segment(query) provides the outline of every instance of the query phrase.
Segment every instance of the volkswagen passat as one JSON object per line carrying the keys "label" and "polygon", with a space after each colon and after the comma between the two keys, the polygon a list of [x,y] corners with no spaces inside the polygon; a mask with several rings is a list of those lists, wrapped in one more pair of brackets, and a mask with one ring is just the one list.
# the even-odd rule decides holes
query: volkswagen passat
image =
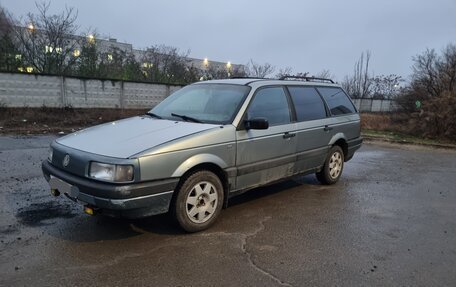
{"label": "volkswagen passat", "polygon": [[84,205],[86,212],[131,218],[150,216],[170,211],[182,228],[191,233],[208,228],[216,219],[231,196],[256,187],[293,176],[312,173],[324,184],[335,184],[341,176],[345,162],[350,160],[363,141],[360,135],[360,117],[353,103],[341,87],[329,80],[313,78],[300,78],[295,80],[237,79],[207,81],[193,84],[180,89],[144,115],[99,125],[56,139],[51,145],[48,159],[43,162],[42,169],[54,195],[64,194],[69,198]]}

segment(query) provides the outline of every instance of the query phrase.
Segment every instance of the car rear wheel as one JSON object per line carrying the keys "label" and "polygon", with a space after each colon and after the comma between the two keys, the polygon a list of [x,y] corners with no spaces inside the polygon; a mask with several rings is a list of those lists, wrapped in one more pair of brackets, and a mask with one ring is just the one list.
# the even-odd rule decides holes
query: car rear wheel
{"label": "car rear wheel", "polygon": [[322,169],[320,172],[316,173],[317,178],[321,183],[330,185],[336,183],[339,179],[342,173],[344,164],[344,154],[340,146],[333,146],[330,150],[328,156]]}
{"label": "car rear wheel", "polygon": [[174,215],[179,225],[187,232],[196,232],[206,229],[213,224],[221,211],[223,203],[223,198],[224,194],[223,190],[223,186],[218,176],[209,171],[203,170],[201,171],[197,171],[186,178],[178,190],[174,205]]}

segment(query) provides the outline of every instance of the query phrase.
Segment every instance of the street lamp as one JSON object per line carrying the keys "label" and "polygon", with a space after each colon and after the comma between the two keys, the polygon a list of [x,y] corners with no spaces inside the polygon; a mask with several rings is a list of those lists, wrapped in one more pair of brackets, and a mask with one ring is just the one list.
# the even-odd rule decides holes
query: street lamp
{"label": "street lamp", "polygon": [[33,23],[30,23],[27,27],[29,30],[33,32],[35,29],[35,25],[34,27]]}
{"label": "street lamp", "polygon": [[207,56],[205,59],[204,57],[203,64],[203,71],[204,75],[200,77],[201,82],[203,80],[207,80],[209,78],[208,71],[209,62]]}
{"label": "street lamp", "polygon": [[94,43],[95,39],[95,36],[92,34],[90,34],[87,36],[89,43]]}
{"label": "street lamp", "polygon": [[228,61],[227,64],[226,63],[228,77],[231,77],[231,69],[232,65],[230,61]]}

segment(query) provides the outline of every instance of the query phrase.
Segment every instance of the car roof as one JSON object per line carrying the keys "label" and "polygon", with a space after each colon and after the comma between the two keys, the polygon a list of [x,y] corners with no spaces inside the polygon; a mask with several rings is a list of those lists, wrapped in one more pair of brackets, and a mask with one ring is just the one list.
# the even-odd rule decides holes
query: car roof
{"label": "car roof", "polygon": [[275,79],[255,78],[235,78],[231,79],[212,80],[197,82],[193,84],[222,84],[245,85],[253,86],[276,85],[304,85],[317,86],[340,87],[339,84],[317,81],[313,81],[311,80],[307,81],[299,80],[279,80]]}
{"label": "car roof", "polygon": [[206,83],[223,84],[228,84],[243,85],[247,85],[252,82],[257,81],[263,81],[266,79],[256,78],[234,78],[232,79],[226,79],[212,80],[197,82],[196,84]]}

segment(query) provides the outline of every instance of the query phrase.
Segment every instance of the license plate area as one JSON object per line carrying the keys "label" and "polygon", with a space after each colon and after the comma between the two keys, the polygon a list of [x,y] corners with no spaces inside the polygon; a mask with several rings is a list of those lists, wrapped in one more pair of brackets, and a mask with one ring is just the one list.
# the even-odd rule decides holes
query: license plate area
{"label": "license plate area", "polygon": [[77,187],[70,184],[58,178],[51,175],[49,183],[51,190],[57,190],[61,193],[64,194],[74,200],[77,200],[79,194],[79,190]]}

